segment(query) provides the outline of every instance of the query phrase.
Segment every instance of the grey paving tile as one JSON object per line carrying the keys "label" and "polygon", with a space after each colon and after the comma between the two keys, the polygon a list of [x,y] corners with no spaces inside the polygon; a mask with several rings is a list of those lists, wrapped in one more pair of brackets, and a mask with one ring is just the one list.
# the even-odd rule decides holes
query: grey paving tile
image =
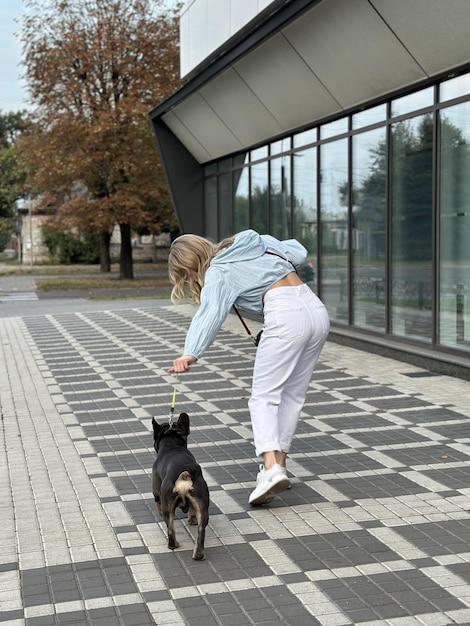
{"label": "grey paving tile", "polygon": [[[54,615],[45,615],[41,616],[28,618],[25,621],[26,626],[54,626],[59,623],[59,622]],[[82,623],[86,623],[86,619],[85,612],[81,614]],[[79,623],[79,619],[77,615],[74,623]]]}
{"label": "grey paving tile", "polygon": [[[470,446],[467,440],[470,413],[460,401],[470,390],[469,382],[414,374],[401,364],[328,343],[314,377],[288,464],[293,486],[268,506],[251,509],[246,502],[257,473],[247,408],[253,349],[230,319],[208,355],[178,385],[177,406],[191,415],[192,431],[189,443],[207,475],[212,496],[205,562],[190,559],[195,535],[180,511],[175,522],[182,546],[173,553],[167,549],[164,529],[152,498],[150,472],[154,457],[150,420],[153,414],[166,421],[173,384],[166,371],[190,321],[185,307],[151,306],[21,318],[0,321],[0,366],[9,378],[0,377],[0,388],[8,453],[8,480],[3,488],[19,520],[26,514],[35,520],[31,537],[21,523],[10,535],[18,533],[19,563],[3,555],[0,536],[0,585],[7,584],[8,602],[0,613],[0,623],[23,619],[26,626],[46,624],[158,624],[158,615],[176,623],[293,625],[387,623],[400,626],[416,616],[426,624],[466,623],[470,604],[468,562],[470,530],[468,499]],[[25,482],[16,468],[27,466],[35,469]]]}
{"label": "grey paving tile", "polygon": [[400,416],[408,421],[419,424],[421,423],[446,422],[451,422],[455,420],[462,420],[462,414],[451,409],[440,406],[433,406],[426,407],[426,410],[408,410],[408,409],[400,411]]}

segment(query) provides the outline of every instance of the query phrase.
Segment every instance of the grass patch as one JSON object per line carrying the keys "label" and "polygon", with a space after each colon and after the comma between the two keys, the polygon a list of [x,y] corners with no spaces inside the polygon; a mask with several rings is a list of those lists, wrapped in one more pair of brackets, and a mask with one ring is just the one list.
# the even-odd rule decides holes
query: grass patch
{"label": "grass patch", "polygon": [[122,295],[96,296],[90,296],[86,299],[89,301],[103,301],[142,300],[148,300],[169,299],[170,295],[170,291],[168,294],[136,295]]}
{"label": "grass patch", "polygon": [[[99,265],[36,265],[32,267],[25,265],[20,265],[9,262],[7,266],[0,268],[0,276],[9,276],[15,274],[22,276],[59,276],[70,275],[75,276],[79,275],[88,276],[99,276],[105,278],[119,278],[119,265],[114,263],[110,273],[101,273]],[[135,275],[144,274],[167,274],[168,266],[166,262],[159,262],[155,263],[134,263],[133,267]]]}
{"label": "grass patch", "polygon": [[121,280],[117,277],[99,275],[90,277],[73,277],[39,278],[35,279],[36,290],[45,292],[56,291],[80,290],[91,291],[101,289],[134,289],[170,287],[170,283],[168,279],[160,277],[139,277],[132,280]]}
{"label": "grass patch", "polygon": [[33,267],[7,265],[0,269],[0,277],[11,276],[32,276],[37,290],[42,292],[67,291],[77,290],[91,292],[98,290],[153,289],[172,289],[168,277],[168,266],[166,261],[154,263],[134,263],[133,267],[135,279],[131,280],[119,279],[119,265],[114,263],[110,273],[102,273],[99,265],[37,265]]}

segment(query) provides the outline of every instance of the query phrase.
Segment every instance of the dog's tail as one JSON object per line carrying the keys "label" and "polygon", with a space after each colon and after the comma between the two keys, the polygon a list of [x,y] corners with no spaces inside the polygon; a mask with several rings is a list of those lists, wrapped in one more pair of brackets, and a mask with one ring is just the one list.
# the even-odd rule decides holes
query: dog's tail
{"label": "dog's tail", "polygon": [[193,481],[191,475],[189,471],[182,471],[178,477],[175,482],[173,493],[177,493],[184,501],[188,494],[193,488]]}

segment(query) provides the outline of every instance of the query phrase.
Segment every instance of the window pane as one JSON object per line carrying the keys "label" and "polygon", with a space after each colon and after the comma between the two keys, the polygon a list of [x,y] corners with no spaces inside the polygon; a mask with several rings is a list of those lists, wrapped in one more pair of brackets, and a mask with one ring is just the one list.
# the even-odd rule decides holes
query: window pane
{"label": "window pane", "polygon": [[303,244],[308,250],[307,261],[298,268],[299,275],[302,280],[310,284],[313,289],[317,289],[317,209],[317,148],[310,148],[304,151],[294,153],[293,158],[294,169],[293,174],[293,236]]}
{"label": "window pane", "polygon": [[440,86],[440,101],[443,101],[468,95],[470,94],[470,74],[465,74],[443,82]]}
{"label": "window pane", "polygon": [[277,238],[282,240],[288,238],[290,230],[291,216],[291,198],[290,193],[291,189],[290,178],[290,156],[270,160],[271,177],[270,198],[270,233]]}
{"label": "window pane", "polygon": [[385,243],[386,231],[385,227],[386,211],[386,140],[385,127],[353,136],[353,196],[352,200],[353,210],[353,231],[352,235],[353,255],[353,325],[385,332]]}
{"label": "window pane", "polygon": [[347,192],[348,166],[347,139],[344,139],[321,146],[320,201],[321,236],[321,260],[320,277],[321,297],[328,309],[331,318],[346,323],[348,319],[348,200]]}
{"label": "window pane", "polygon": [[233,159],[233,166],[234,168],[241,167],[248,164],[249,162],[249,153],[241,153],[239,154],[234,156]]}
{"label": "window pane", "polygon": [[219,187],[218,210],[219,232],[218,239],[222,239],[229,236],[233,235],[232,218],[232,181],[231,172],[223,175],[219,176]]}
{"label": "window pane", "polygon": [[234,173],[235,200],[234,201],[234,229],[236,233],[246,229],[249,227],[249,183],[248,168],[245,168]]}
{"label": "window pane", "polygon": [[219,161],[219,172],[222,171],[226,171],[231,169],[232,167],[232,160],[230,157]]}
{"label": "window pane", "polygon": [[324,139],[348,132],[348,117],[345,117],[338,120],[325,124],[320,127],[320,138]]}
{"label": "window pane", "polygon": [[211,163],[213,164],[209,164],[204,167],[204,175],[209,175],[218,173],[217,172],[217,163]]}
{"label": "window pane", "polygon": [[218,226],[217,179],[216,177],[212,177],[205,180],[205,205],[204,209],[205,223],[205,235],[215,241],[218,239]]}
{"label": "window pane", "polygon": [[290,137],[289,137],[273,143],[270,146],[270,155],[274,155],[289,151],[291,147],[291,142]]}
{"label": "window pane", "polygon": [[250,221],[251,227],[261,234],[267,233],[268,229],[267,219],[268,215],[268,175],[267,162],[265,161],[251,166],[251,219]]}
{"label": "window pane", "polygon": [[294,148],[314,143],[317,139],[317,127],[294,135],[293,140],[293,144]]}
{"label": "window pane", "polygon": [[432,277],[432,115],[425,115],[392,125],[392,170],[391,175],[392,209],[392,234],[391,263],[392,277],[391,294],[392,298],[391,309],[392,334],[430,341],[432,337],[432,317],[431,313]]}
{"label": "window pane", "polygon": [[470,351],[470,212],[469,208],[470,188],[470,103],[465,103],[441,111],[440,126],[440,187],[439,212],[439,342],[444,345]]}
{"label": "window pane", "polygon": [[425,107],[433,105],[433,100],[434,88],[430,87],[425,89],[400,98],[392,101],[392,109],[391,113],[393,118],[394,117],[407,114]]}
{"label": "window pane", "polygon": [[258,160],[267,158],[268,154],[268,148],[267,146],[263,146],[259,148],[252,151],[251,152],[251,161],[256,161]]}
{"label": "window pane", "polygon": [[387,105],[384,104],[365,110],[353,115],[352,122],[352,128],[357,129],[380,122],[386,120],[386,106]]}

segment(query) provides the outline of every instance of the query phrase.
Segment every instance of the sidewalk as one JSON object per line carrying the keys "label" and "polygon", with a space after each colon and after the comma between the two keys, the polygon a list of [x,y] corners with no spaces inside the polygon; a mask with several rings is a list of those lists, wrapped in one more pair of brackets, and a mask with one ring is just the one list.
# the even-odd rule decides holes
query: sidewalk
{"label": "sidewalk", "polygon": [[[181,547],[174,552],[167,550],[165,530],[152,500],[150,473],[154,457],[150,417],[167,420],[175,379],[165,371],[180,349],[193,308],[146,301],[142,304],[94,303],[93,309],[76,300],[71,309],[38,309],[30,302],[22,317],[0,318],[0,408],[1,412],[0,501],[2,520],[0,538],[0,621],[10,626],[171,624],[197,626],[261,625],[394,626],[470,624],[470,383],[328,342],[314,376],[288,466],[293,486],[267,506],[251,508],[247,501],[257,474],[247,407],[254,350],[238,320],[232,315],[205,358],[177,383],[176,412],[187,411],[191,419],[190,447],[202,465],[211,495],[210,521],[206,538],[206,561],[191,560],[195,532],[182,518],[175,522]],[[254,333],[258,324],[248,322]]]}

